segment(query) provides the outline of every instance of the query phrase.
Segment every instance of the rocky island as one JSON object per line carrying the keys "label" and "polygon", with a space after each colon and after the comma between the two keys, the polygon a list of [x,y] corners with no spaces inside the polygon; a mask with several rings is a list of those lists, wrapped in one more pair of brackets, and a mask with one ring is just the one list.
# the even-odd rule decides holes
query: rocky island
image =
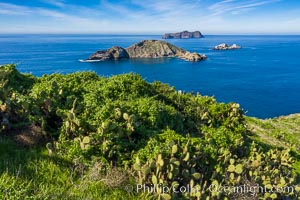
{"label": "rocky island", "polygon": [[168,33],[164,34],[162,38],[165,39],[180,39],[197,38],[202,38],[204,37],[201,33],[200,31],[188,32],[190,31],[182,31],[184,32],[172,33]]}
{"label": "rocky island", "polygon": [[228,50],[239,49],[242,47],[240,46],[239,46],[236,44],[231,45],[231,46],[225,43],[221,43],[223,44],[220,44],[214,47],[213,50]]}
{"label": "rocky island", "polygon": [[103,50],[98,51],[85,60],[82,61],[87,62],[91,62],[111,60],[129,59],[136,58],[152,58],[173,57],[177,57],[183,59],[187,61],[198,61],[206,59],[207,56],[196,53],[192,53],[181,48],[175,46],[167,42],[159,40],[144,40],[127,48],[123,48],[118,46],[114,46],[109,49]]}

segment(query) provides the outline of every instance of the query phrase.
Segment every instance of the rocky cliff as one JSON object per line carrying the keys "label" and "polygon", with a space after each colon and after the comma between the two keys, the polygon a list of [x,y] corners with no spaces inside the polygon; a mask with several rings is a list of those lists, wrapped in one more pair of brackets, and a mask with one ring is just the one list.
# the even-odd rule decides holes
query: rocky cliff
{"label": "rocky cliff", "polygon": [[191,53],[181,48],[175,46],[167,42],[158,40],[144,40],[140,42],[129,47],[125,49],[121,47],[115,46],[109,49],[105,50],[98,51],[85,60],[87,62],[100,61],[111,60],[115,60],[133,58],[152,58],[173,57],[178,57],[185,60],[190,61],[198,61],[206,59],[205,55],[203,55],[196,53]]}
{"label": "rocky cliff", "polygon": [[196,38],[202,38],[204,37],[201,33],[200,31],[191,32],[185,31],[177,33],[168,33],[164,34],[162,38],[165,39],[179,39]]}

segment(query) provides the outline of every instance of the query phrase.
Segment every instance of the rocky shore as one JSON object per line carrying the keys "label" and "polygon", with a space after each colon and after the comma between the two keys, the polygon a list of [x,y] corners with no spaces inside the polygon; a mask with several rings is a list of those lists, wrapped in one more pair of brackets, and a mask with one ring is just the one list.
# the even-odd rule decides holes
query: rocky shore
{"label": "rocky shore", "polygon": [[85,62],[91,62],[111,60],[131,59],[134,58],[152,58],[173,57],[177,57],[183,59],[187,61],[195,61],[195,62],[206,59],[207,56],[196,53],[192,53],[181,48],[175,46],[167,42],[159,40],[144,40],[127,48],[123,48],[118,46],[114,46],[109,49],[98,51],[85,60]]}

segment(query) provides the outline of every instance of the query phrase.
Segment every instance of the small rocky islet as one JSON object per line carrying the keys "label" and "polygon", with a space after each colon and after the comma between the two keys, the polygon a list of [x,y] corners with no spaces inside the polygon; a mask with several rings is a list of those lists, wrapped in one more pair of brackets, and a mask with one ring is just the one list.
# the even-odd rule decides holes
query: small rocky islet
{"label": "small rocky islet", "polygon": [[205,60],[207,56],[194,52],[192,53],[169,43],[165,41],[157,40],[144,40],[131,46],[127,48],[123,48],[118,46],[114,46],[108,49],[98,51],[91,55],[90,57],[82,61],[89,62],[93,62],[111,60],[131,59],[138,58],[154,58],[173,57],[177,57],[187,61],[192,61],[196,62],[198,61]]}
{"label": "small rocky islet", "polygon": [[242,47],[236,44],[230,45],[229,45],[225,43],[221,43],[223,44],[220,44],[214,47],[213,50],[230,50],[239,49]]}
{"label": "small rocky islet", "polygon": [[202,38],[204,37],[200,31],[188,32],[190,31],[182,31],[184,32],[172,33],[167,33],[162,36],[162,39],[181,39],[198,38]]}

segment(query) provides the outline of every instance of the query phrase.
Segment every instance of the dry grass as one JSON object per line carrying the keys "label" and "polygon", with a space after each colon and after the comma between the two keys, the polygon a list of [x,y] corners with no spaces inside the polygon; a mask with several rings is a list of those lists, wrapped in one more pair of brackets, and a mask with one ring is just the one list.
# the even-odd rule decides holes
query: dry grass
{"label": "dry grass", "polygon": [[105,165],[104,164],[100,162],[96,162],[91,169],[88,174],[88,177],[93,181],[100,181],[110,188],[124,188],[124,185],[128,184],[129,178],[129,177],[128,173],[115,167],[107,169]]}

